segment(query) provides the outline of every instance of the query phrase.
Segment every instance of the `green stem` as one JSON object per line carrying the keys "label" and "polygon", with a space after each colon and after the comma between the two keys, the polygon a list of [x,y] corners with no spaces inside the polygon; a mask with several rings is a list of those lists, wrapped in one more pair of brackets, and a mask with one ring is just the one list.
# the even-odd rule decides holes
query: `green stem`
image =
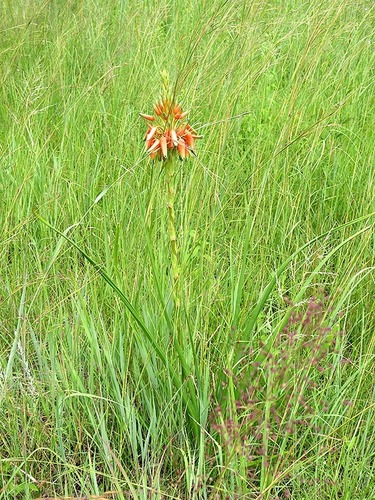
{"label": "green stem", "polygon": [[173,295],[176,308],[180,307],[179,287],[180,273],[176,232],[175,227],[175,222],[174,201],[175,197],[174,184],[174,164],[173,157],[169,157],[165,163],[165,170],[167,189],[167,203],[169,220],[168,221],[168,232],[170,241],[171,249],[172,274],[173,280]]}

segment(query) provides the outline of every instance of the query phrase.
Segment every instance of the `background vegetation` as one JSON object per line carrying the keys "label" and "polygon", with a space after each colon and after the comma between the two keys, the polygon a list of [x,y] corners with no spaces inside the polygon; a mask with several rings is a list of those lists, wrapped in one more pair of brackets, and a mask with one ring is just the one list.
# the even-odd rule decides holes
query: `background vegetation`
{"label": "background vegetation", "polygon": [[[370,0],[234,0],[160,1],[113,0],[4,0],[0,6],[0,223],[0,500],[46,497],[147,498],[369,499],[374,497],[374,273],[374,5]],[[206,137],[198,144],[198,159],[178,163],[176,215],[182,268],[180,315],[172,305],[164,177],[161,164],[148,161],[143,152],[144,123],[137,114],[150,111],[159,92],[161,69],[168,69],[192,124]],[[52,229],[50,225],[67,236],[81,251]]]}

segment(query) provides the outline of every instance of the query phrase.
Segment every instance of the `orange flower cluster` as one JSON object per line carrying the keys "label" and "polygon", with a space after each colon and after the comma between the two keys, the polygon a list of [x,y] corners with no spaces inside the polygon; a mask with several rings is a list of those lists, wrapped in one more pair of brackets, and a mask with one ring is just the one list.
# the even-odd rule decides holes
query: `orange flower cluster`
{"label": "orange flower cluster", "polygon": [[157,117],[141,113],[140,116],[144,118],[147,122],[148,128],[144,138],[146,150],[152,159],[166,160],[170,153],[177,152],[181,160],[189,157],[189,155],[195,156],[195,140],[201,138],[189,124],[182,122],[189,112],[187,111],[183,112],[181,106],[169,98],[165,98],[154,105],[154,110]]}

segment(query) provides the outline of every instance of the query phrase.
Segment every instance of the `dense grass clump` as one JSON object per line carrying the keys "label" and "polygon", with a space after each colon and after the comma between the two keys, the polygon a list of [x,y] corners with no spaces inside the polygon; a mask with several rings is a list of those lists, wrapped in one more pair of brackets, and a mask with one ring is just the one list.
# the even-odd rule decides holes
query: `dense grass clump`
{"label": "dense grass clump", "polygon": [[[183,1],[7,0],[0,5],[0,171],[0,261],[0,499],[73,498],[165,498],[336,499],[365,500],[375,497],[374,360],[374,123],[375,9],[371,0],[292,1],[242,0]],[[197,145],[198,156],[174,164],[174,214],[178,243],[178,303],[171,273],[165,174],[162,161],[153,163],[143,152],[144,124],[137,114],[151,108],[160,91],[160,70],[167,70],[183,108],[190,109],[189,122],[203,138]]]}

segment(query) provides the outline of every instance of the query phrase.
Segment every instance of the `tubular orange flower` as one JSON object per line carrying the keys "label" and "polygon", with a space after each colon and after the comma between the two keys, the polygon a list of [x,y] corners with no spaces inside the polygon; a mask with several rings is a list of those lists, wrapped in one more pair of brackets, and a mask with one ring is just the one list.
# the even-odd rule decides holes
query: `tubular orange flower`
{"label": "tubular orange flower", "polygon": [[169,97],[165,97],[157,102],[153,106],[156,116],[140,113],[140,116],[146,120],[148,127],[144,140],[146,149],[152,159],[158,159],[163,160],[167,159],[169,155],[177,153],[181,160],[189,157],[189,155],[196,156],[195,149],[195,139],[201,138],[188,123],[182,121],[187,115],[189,111],[182,112],[182,106]]}
{"label": "tubular orange flower", "polygon": [[155,117],[154,116],[141,113],[140,112],[140,116],[147,120],[152,121],[156,120],[155,119]]}

